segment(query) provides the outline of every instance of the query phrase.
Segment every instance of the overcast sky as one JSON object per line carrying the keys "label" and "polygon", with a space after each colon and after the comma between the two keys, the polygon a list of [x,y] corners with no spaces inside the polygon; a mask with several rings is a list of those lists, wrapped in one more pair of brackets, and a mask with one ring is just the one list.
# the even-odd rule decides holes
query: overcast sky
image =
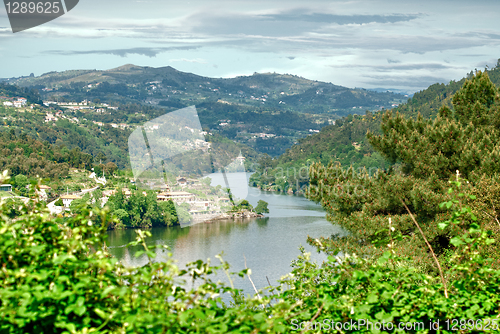
{"label": "overcast sky", "polygon": [[79,4],[64,16],[39,27],[13,34],[4,7],[0,8],[0,77],[11,77],[72,69],[109,69],[129,63],[144,66],[160,67],[169,65],[179,70],[212,77],[231,77],[259,72],[288,73],[349,87],[406,89],[413,92],[423,89],[434,83],[460,79],[472,70],[495,66],[500,55],[500,1],[334,1],[314,0],[310,1],[278,0],[255,1],[239,0],[224,1],[98,0],[80,0]]}

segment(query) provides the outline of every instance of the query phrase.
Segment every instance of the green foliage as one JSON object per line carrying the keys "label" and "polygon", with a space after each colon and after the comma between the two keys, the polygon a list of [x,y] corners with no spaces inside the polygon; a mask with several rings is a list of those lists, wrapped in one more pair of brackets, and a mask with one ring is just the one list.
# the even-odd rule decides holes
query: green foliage
{"label": "green foliage", "polygon": [[237,212],[244,211],[253,211],[254,209],[252,205],[246,200],[242,200],[242,201],[232,207],[231,211]]}
{"label": "green foliage", "polygon": [[[373,258],[350,254],[332,257],[322,265],[312,262],[304,251],[293,264],[292,272],[280,281],[280,285],[253,297],[244,297],[241,290],[233,288],[234,273],[220,255],[221,266],[213,266],[200,260],[189,264],[184,271],[175,266],[167,247],[162,245],[148,246],[145,239],[151,233],[138,230],[137,240],[128,245],[136,251],[134,255],[148,260],[143,267],[127,268],[107,253],[105,246],[107,226],[110,220],[107,210],[82,210],[77,217],[51,219],[40,205],[32,211],[23,206],[15,219],[8,218],[4,204],[0,208],[0,258],[3,264],[0,274],[0,331],[4,333],[227,333],[294,333],[305,330],[314,333],[337,332],[334,325],[349,323],[343,332],[372,333],[379,326],[395,329],[377,331],[384,333],[431,332],[438,320],[440,333],[475,332],[479,328],[498,331],[498,305],[500,301],[500,271],[492,268],[492,261],[483,255],[482,249],[490,246],[495,242],[479,224],[462,225],[475,217],[464,203],[466,196],[460,192],[465,184],[460,179],[452,183],[449,200],[440,206],[451,211],[439,226],[445,230],[456,225],[463,232],[454,240],[455,248],[445,270],[446,288],[438,276],[422,273],[409,258],[397,254],[395,244],[402,241],[392,237],[381,248],[381,255]],[[217,270],[227,274],[230,286],[212,280]],[[237,274],[242,277],[251,275],[251,271],[247,269]],[[188,281],[195,282],[195,288],[186,288]]]}
{"label": "green foliage", "polygon": [[60,207],[64,206],[63,202],[61,198],[59,198],[54,204],[55,206],[59,206]]}
{"label": "green foliage", "polygon": [[[252,184],[265,190],[303,192],[309,181],[308,175],[298,176],[300,168],[308,168],[314,162],[321,162],[324,166],[333,161],[347,167],[352,166],[356,169],[362,167],[388,169],[394,162],[393,147],[396,143],[388,143],[387,150],[374,146],[373,137],[384,133],[387,137],[391,136],[384,129],[408,127],[407,131],[414,132],[413,136],[408,136],[405,141],[398,141],[398,151],[404,155],[405,147],[416,146],[407,155],[421,149],[429,150],[424,146],[430,144],[435,153],[439,153],[441,136],[445,136],[457,141],[456,149],[468,150],[467,160],[462,164],[469,164],[471,160],[478,161],[478,150],[492,149],[490,134],[485,137],[478,133],[471,138],[467,137],[476,126],[489,124],[499,129],[499,119],[495,84],[500,86],[500,66],[489,72],[477,72],[477,79],[472,73],[468,80],[452,81],[448,84],[435,84],[416,94],[404,104],[400,105],[391,112],[367,112],[363,115],[350,115],[337,120],[335,124],[322,128],[320,133],[301,139],[281,156],[269,164],[269,158],[260,159],[260,166],[252,177]],[[439,125],[443,130],[434,137],[419,140],[420,132],[429,132],[428,126],[434,127],[434,120],[440,116]],[[443,150],[442,155],[434,158],[439,160],[446,159],[449,152]],[[406,122],[402,123],[400,119],[412,119],[413,123]],[[449,124],[447,121],[451,117],[457,124]],[[421,162],[413,156],[406,159]],[[473,122],[472,126],[467,129],[469,121]],[[369,138],[365,137],[368,131],[370,133]],[[496,155],[491,158],[495,162]],[[451,110],[454,105],[456,112]],[[453,173],[455,169],[449,168]]]}
{"label": "green foliage", "polygon": [[[378,254],[371,244],[383,235],[387,236],[387,231],[381,233],[381,228],[390,216],[397,234],[404,235],[403,241],[397,245],[398,255],[410,257],[423,272],[431,272],[436,270],[431,259],[425,256],[427,246],[418,236],[418,232],[402,202],[406,203],[415,215],[424,232],[440,257],[445,256],[454,246],[451,241],[460,233],[460,229],[450,227],[444,230],[439,229],[436,223],[446,215],[444,208],[437,207],[439,203],[450,200],[450,194],[446,193],[448,182],[458,171],[470,181],[463,187],[469,194],[477,196],[475,200],[469,198],[467,203],[474,204],[474,210],[480,224],[498,236],[499,226],[494,219],[499,213],[496,209],[498,189],[494,186],[497,182],[500,171],[499,157],[500,133],[498,127],[493,119],[498,117],[497,111],[500,104],[496,90],[484,73],[479,72],[468,80],[452,101],[460,105],[454,113],[446,107],[442,108],[439,115],[432,121],[419,115],[416,120],[387,112],[383,118],[381,136],[369,133],[367,137],[375,149],[397,165],[387,171],[372,172],[365,169],[342,169],[340,165],[315,163],[311,167],[311,182],[308,194],[310,198],[322,204],[328,213],[328,219],[349,231],[349,236],[342,238],[324,238],[320,240],[331,252],[341,249],[350,253],[356,250],[361,254]],[[475,122],[466,117],[472,112]],[[499,257],[495,255],[495,265],[499,265]],[[488,121],[478,121],[484,117]]]}
{"label": "green foliage", "polygon": [[164,226],[171,226],[179,224],[180,219],[189,220],[189,213],[184,209],[177,209],[172,201],[158,202],[156,196],[156,192],[152,191],[144,191],[132,190],[131,194],[128,198],[124,193],[125,189],[118,189],[115,194],[110,197],[107,204],[111,211],[118,219],[118,224],[111,224],[110,228],[119,228],[123,227],[130,228],[146,228]]}
{"label": "green foliage", "polygon": [[0,156],[0,168],[3,170],[7,169],[12,176],[21,175],[32,177],[36,176],[47,177],[54,179],[67,176],[69,171],[69,166],[74,166],[81,158],[85,158],[80,151],[71,151],[50,145],[34,139],[24,134],[17,135],[13,129],[9,132],[0,132],[0,152],[3,152]]}
{"label": "green foliage", "polygon": [[259,200],[256,207],[255,208],[255,212],[259,214],[265,213],[269,213],[268,204],[268,203],[262,200]]}

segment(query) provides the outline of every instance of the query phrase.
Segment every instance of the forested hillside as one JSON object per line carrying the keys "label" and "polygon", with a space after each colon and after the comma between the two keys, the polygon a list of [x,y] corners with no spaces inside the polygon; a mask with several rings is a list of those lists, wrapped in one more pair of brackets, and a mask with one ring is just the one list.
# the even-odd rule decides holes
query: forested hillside
{"label": "forested hillside", "polygon": [[[33,109],[22,110],[11,108],[5,108],[0,105],[0,115],[3,125],[0,129],[0,151],[2,155],[0,159],[0,167],[10,170],[12,176],[22,175],[56,178],[67,176],[69,167],[91,170],[97,164],[113,163],[120,169],[130,168],[128,153],[128,138],[135,127],[134,123],[128,123],[126,127],[114,127],[109,124],[99,124],[88,115],[77,112],[64,112],[57,121],[45,122],[46,113],[51,111],[46,108],[37,107]],[[253,166],[258,157],[258,153],[246,145],[232,141],[221,135],[215,133],[207,136],[206,140],[213,143],[213,148],[220,156],[222,151],[235,157],[241,152],[246,157],[248,166]],[[144,108],[140,120],[146,120],[157,115],[158,110],[154,108]],[[131,105],[127,110],[116,112],[117,118],[122,117],[126,118],[129,111],[139,107]],[[134,112],[130,115],[137,116]]]}
{"label": "forested hillside", "polygon": [[[357,88],[353,89],[328,83],[310,80],[294,75],[271,73],[255,73],[250,76],[242,76],[234,78],[210,78],[182,72],[168,66],[159,68],[143,67],[128,64],[117,68],[104,71],[90,70],[76,70],[60,72],[49,72],[37,77],[33,76],[9,80],[8,82],[40,93],[43,100],[58,103],[87,101],[98,110],[102,104],[115,106],[114,112],[92,113],[85,113],[85,118],[96,122],[138,124],[170,111],[196,105],[202,126],[229,138],[254,148],[256,151],[274,156],[279,156],[300,139],[322,128],[341,116],[368,110],[379,110],[406,101],[406,96],[389,92],[376,92]],[[76,117],[83,117],[82,113]]]}
{"label": "forested hillside", "polygon": [[[286,191],[298,191],[308,184],[309,178],[303,173],[303,177],[298,176],[297,172],[300,168],[309,166],[314,162],[321,162],[326,165],[331,161],[339,163],[344,166],[352,166],[356,169],[360,167],[386,169],[392,164],[383,158],[381,154],[375,150],[366,137],[366,133],[369,131],[375,134],[381,134],[381,126],[384,116],[389,111],[372,112],[368,111],[363,115],[350,115],[336,121],[335,125],[324,127],[321,132],[299,140],[298,144],[293,146],[278,158],[273,159],[269,157],[261,159],[261,168],[252,178],[252,184],[269,190]],[[392,109],[392,113],[398,113],[406,117],[416,118],[419,113],[426,119],[434,119],[442,105],[451,106],[452,97],[464,83],[466,78],[459,81],[452,81],[448,84],[435,84],[424,90],[417,93],[406,103]],[[500,86],[500,66],[486,72],[495,86]],[[472,71],[467,78],[473,78]]]}
{"label": "forested hillside", "polygon": [[[335,253],[339,248],[346,252],[368,253],[373,254],[379,251],[375,247],[391,238],[398,238],[394,249],[398,254],[411,259],[415,265],[425,271],[437,271],[432,258],[427,256],[428,247],[419,235],[420,227],[445,266],[454,260],[450,255],[460,243],[457,236],[473,226],[485,230],[498,243],[499,227],[497,218],[500,214],[500,190],[499,186],[500,166],[500,90],[489,80],[488,73],[477,72],[474,76],[466,80],[459,91],[451,97],[452,109],[445,104],[440,108],[436,117],[429,119],[420,115],[415,119],[398,112],[388,112],[384,114],[379,135],[369,131],[367,136],[369,143],[390,162],[396,164],[388,170],[371,173],[365,170],[343,169],[332,164],[313,163],[311,167],[311,184],[307,196],[321,203],[326,210],[328,219],[349,231],[349,235],[341,238],[322,238],[319,244]],[[446,220],[449,208],[458,203],[472,207],[471,216],[466,210],[450,220]],[[492,266],[500,267],[500,258],[495,246],[483,247],[481,251],[494,259]],[[448,191],[451,182],[469,196],[460,199],[453,198]],[[419,224],[418,230],[414,218]],[[446,206],[440,204],[447,201]]]}
{"label": "forested hillside", "polygon": [[36,140],[24,133],[23,132],[18,137],[13,129],[9,132],[0,133],[0,169],[5,170],[9,170],[10,174],[14,176],[21,174],[31,177],[37,177],[55,179],[68,176],[69,167],[74,167],[78,168],[85,165],[90,168],[94,160],[92,156],[86,153],[81,152],[79,148],[69,149],[65,146],[52,145],[45,141]]}

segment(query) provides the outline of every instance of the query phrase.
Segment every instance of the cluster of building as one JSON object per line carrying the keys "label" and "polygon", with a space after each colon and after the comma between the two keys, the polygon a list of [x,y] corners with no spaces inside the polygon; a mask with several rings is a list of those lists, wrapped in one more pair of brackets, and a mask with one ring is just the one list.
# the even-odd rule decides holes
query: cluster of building
{"label": "cluster of building", "polygon": [[56,107],[56,106],[68,109],[77,110],[94,110],[95,112],[102,113],[106,112],[109,109],[113,110],[117,110],[119,108],[117,107],[112,107],[105,103],[101,104],[100,107],[92,106],[91,106],[89,101],[85,100],[81,101],[83,102],[68,102],[48,101],[44,101],[43,104],[48,107]]}
{"label": "cluster of building", "polygon": [[[117,123],[110,123],[108,124],[113,128],[118,128],[125,129],[129,127],[131,127],[125,123],[115,124]],[[98,122],[99,121],[93,121],[93,123],[97,125],[102,127],[103,126],[109,123]]]}
{"label": "cluster of building", "polygon": [[79,122],[78,118],[74,117],[68,117],[64,115],[62,111],[58,111],[53,114],[49,112],[46,114],[45,118],[45,122],[54,122],[60,119],[66,119],[72,122],[73,123],[79,123]]}
{"label": "cluster of building", "polygon": [[3,102],[3,105],[6,107],[11,107],[20,108],[25,107],[27,103],[27,99],[25,98],[20,97],[16,98],[11,98],[3,96],[0,96],[0,99],[5,100],[7,100]]}
{"label": "cluster of building", "polygon": [[[183,177],[178,177],[176,181],[177,188],[181,187],[181,190],[173,191],[170,186],[165,184],[158,187],[158,192],[156,196],[157,201],[172,201],[177,204],[187,203],[189,206],[189,212],[195,219],[207,215],[216,216],[223,213],[222,207],[226,207],[230,205],[230,199],[226,197],[216,196],[202,196],[205,198],[198,198],[195,194],[182,190],[186,188],[200,191],[208,195],[208,187],[196,179],[191,179]],[[78,193],[67,194],[60,196],[64,207],[58,207],[54,205],[55,201],[48,205],[51,213],[56,214],[69,210],[71,203],[75,200],[81,199],[85,193],[98,188],[86,190]],[[111,196],[115,195],[118,190],[106,190],[102,192],[103,196],[101,200],[101,205],[104,206]],[[122,192],[127,199],[132,195],[132,190],[123,187]],[[141,193],[145,196],[148,194],[144,191]]]}

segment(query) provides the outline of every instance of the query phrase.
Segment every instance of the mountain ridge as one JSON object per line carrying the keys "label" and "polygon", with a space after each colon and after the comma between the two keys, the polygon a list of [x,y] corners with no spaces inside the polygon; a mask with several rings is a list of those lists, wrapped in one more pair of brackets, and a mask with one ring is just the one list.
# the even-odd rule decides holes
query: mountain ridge
{"label": "mountain ridge", "polygon": [[[377,92],[359,88],[349,88],[331,83],[307,79],[293,74],[265,73],[255,73],[249,76],[239,76],[232,78],[212,78],[180,71],[170,66],[158,67],[140,66],[132,64],[126,64],[115,68],[106,70],[70,70],[59,72],[49,72],[38,76],[22,77],[8,80],[8,82],[23,87],[37,88],[43,97],[58,95],[62,96],[71,87],[73,98],[99,98],[103,100],[95,86],[89,89],[89,85],[98,85],[106,82],[112,85],[122,85],[121,91],[115,92],[121,97],[121,101],[138,102],[158,105],[163,100],[179,100],[185,105],[196,104],[206,100],[217,100],[222,99],[227,102],[248,105],[252,107],[263,107],[317,114],[329,114],[336,117],[354,113],[359,109],[375,110],[392,107],[393,104],[398,104],[406,101],[406,96],[390,92]],[[119,99],[112,96],[103,96],[110,101]]]}

